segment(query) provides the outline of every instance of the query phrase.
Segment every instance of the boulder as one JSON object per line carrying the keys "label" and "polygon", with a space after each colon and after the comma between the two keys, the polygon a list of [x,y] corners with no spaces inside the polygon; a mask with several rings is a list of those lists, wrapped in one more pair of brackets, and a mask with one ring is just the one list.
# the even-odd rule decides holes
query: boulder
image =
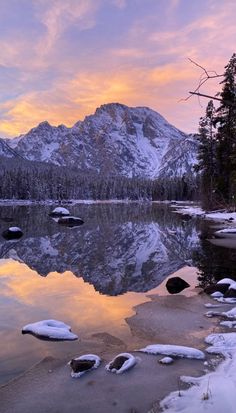
{"label": "boulder", "polygon": [[116,370],[120,370],[124,363],[124,362],[128,360],[128,358],[123,356],[118,356],[110,363],[109,368],[109,370],[115,369]]}
{"label": "boulder", "polygon": [[167,291],[171,294],[176,294],[189,287],[191,286],[186,282],[186,281],[179,277],[173,277],[169,279],[166,284]]}
{"label": "boulder", "polygon": [[137,360],[132,354],[128,353],[120,353],[109,363],[105,366],[105,369],[110,372],[117,374],[121,374],[135,366],[135,365],[137,362]]}
{"label": "boulder", "polygon": [[236,281],[235,283],[231,284],[226,292],[225,291],[224,297],[227,298],[236,298]]}
{"label": "boulder", "polygon": [[76,359],[72,359],[70,362],[70,366],[74,373],[79,373],[89,370],[94,366],[95,362],[95,360],[86,360]]}
{"label": "boulder", "polygon": [[188,221],[192,219],[192,216],[188,214],[182,214],[181,217],[183,221]]}
{"label": "boulder", "polygon": [[230,285],[230,284],[225,283],[225,284],[222,283],[220,284],[217,283],[210,285],[205,288],[204,291],[207,294],[212,294],[216,292],[222,292],[220,293],[225,294],[227,292]]}
{"label": "boulder", "polygon": [[73,358],[68,364],[71,368],[71,377],[75,378],[79,378],[80,377],[84,374],[94,369],[98,368],[101,362],[101,358],[98,356],[94,354],[86,354],[76,358]]}
{"label": "boulder", "polygon": [[65,208],[61,207],[56,207],[50,214],[49,212],[49,216],[54,217],[58,217],[69,216],[70,214],[69,210]]}
{"label": "boulder", "polygon": [[84,222],[81,218],[72,216],[64,216],[58,219],[58,221],[59,224],[65,225],[70,227],[79,226],[83,224],[84,224]]}
{"label": "boulder", "polygon": [[2,236],[7,240],[12,240],[21,238],[23,235],[23,231],[18,227],[9,227],[7,230],[3,231]]}

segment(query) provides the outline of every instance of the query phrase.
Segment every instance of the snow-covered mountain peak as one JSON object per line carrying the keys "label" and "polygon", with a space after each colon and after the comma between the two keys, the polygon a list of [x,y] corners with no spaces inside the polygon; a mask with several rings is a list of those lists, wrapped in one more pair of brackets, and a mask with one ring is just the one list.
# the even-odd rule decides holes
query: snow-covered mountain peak
{"label": "snow-covered mountain peak", "polygon": [[[61,125],[57,127],[50,125],[47,121],[41,123],[24,135],[7,142],[22,156],[30,160],[50,162],[59,165],[76,166],[80,169],[108,175],[110,174],[131,177],[156,178],[159,174],[163,176],[170,166],[177,169],[170,172],[172,176],[180,175],[191,172],[192,160],[195,159],[195,155],[183,153],[187,147],[195,151],[195,145],[185,145],[188,136],[170,124],[158,113],[146,107],[131,107],[118,103],[108,103],[97,108],[94,114],[85,117],[84,121],[79,121],[71,128]],[[179,159],[173,162],[172,154]],[[181,163],[183,158],[183,166]]]}

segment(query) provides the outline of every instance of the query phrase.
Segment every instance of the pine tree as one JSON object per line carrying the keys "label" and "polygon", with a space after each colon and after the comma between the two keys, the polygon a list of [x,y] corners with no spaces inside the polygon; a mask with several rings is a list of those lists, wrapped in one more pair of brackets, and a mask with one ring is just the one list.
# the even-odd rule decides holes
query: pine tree
{"label": "pine tree", "polygon": [[217,155],[219,170],[219,175],[217,185],[217,190],[219,197],[221,197],[223,202],[230,205],[234,204],[234,199],[236,195],[236,54],[234,53],[226,67],[225,66],[224,78],[221,84],[223,84],[223,88],[221,94],[221,104],[217,111],[217,115],[216,123],[218,128],[217,139],[218,143],[217,148]]}
{"label": "pine tree", "polygon": [[202,204],[205,209],[213,209],[216,205],[216,200],[215,191],[217,175],[216,148],[216,131],[214,126],[215,118],[215,110],[214,105],[212,100],[208,103],[205,116],[200,119],[199,126],[199,135],[198,164],[196,167],[196,171],[201,173],[201,184]]}

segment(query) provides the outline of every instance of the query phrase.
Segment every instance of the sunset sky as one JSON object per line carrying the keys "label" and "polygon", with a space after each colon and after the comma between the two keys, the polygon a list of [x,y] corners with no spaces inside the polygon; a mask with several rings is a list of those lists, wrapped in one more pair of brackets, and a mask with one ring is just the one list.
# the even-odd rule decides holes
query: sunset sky
{"label": "sunset sky", "polygon": [[[203,111],[207,100],[202,99],[202,108],[197,98],[193,98],[187,102],[177,102],[186,96],[198,82],[200,71],[186,59],[191,58],[207,68],[221,72],[236,48],[236,2],[231,0],[58,0],[0,0],[0,137],[14,136],[25,132],[45,119],[54,125],[63,123],[70,127],[77,121],[94,112],[95,108],[103,103],[118,102],[133,106],[148,106],[161,113],[170,123],[187,132],[196,132],[199,118]],[[217,83],[203,88],[203,92],[217,92]]]}

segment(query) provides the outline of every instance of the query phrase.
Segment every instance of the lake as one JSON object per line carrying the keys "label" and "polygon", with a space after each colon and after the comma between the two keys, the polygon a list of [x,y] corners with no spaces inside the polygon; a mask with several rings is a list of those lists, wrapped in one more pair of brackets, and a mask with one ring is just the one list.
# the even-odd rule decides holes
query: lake
{"label": "lake", "polygon": [[43,341],[29,335],[21,335],[21,329],[26,324],[45,319],[57,319],[71,325],[73,331],[83,340],[96,333],[107,332],[128,343],[135,342],[136,338],[132,336],[125,319],[135,313],[132,307],[148,300],[147,293],[153,292],[167,295],[164,280],[171,274],[185,275],[187,269],[192,275],[195,285],[205,286],[213,280],[226,276],[236,279],[236,250],[213,245],[206,238],[215,230],[216,226],[198,219],[185,220],[168,206],[161,204],[138,203],[110,204],[80,204],[68,206],[72,214],[81,217],[86,222],[82,226],[75,228],[62,227],[48,215],[54,206],[33,205],[29,206],[0,206],[0,233],[10,226],[20,226],[25,234],[19,241],[6,241],[0,236],[0,327],[1,346],[0,351],[0,383],[4,383],[22,373],[45,356],[59,357],[66,354],[76,354],[76,342],[53,342]]}

